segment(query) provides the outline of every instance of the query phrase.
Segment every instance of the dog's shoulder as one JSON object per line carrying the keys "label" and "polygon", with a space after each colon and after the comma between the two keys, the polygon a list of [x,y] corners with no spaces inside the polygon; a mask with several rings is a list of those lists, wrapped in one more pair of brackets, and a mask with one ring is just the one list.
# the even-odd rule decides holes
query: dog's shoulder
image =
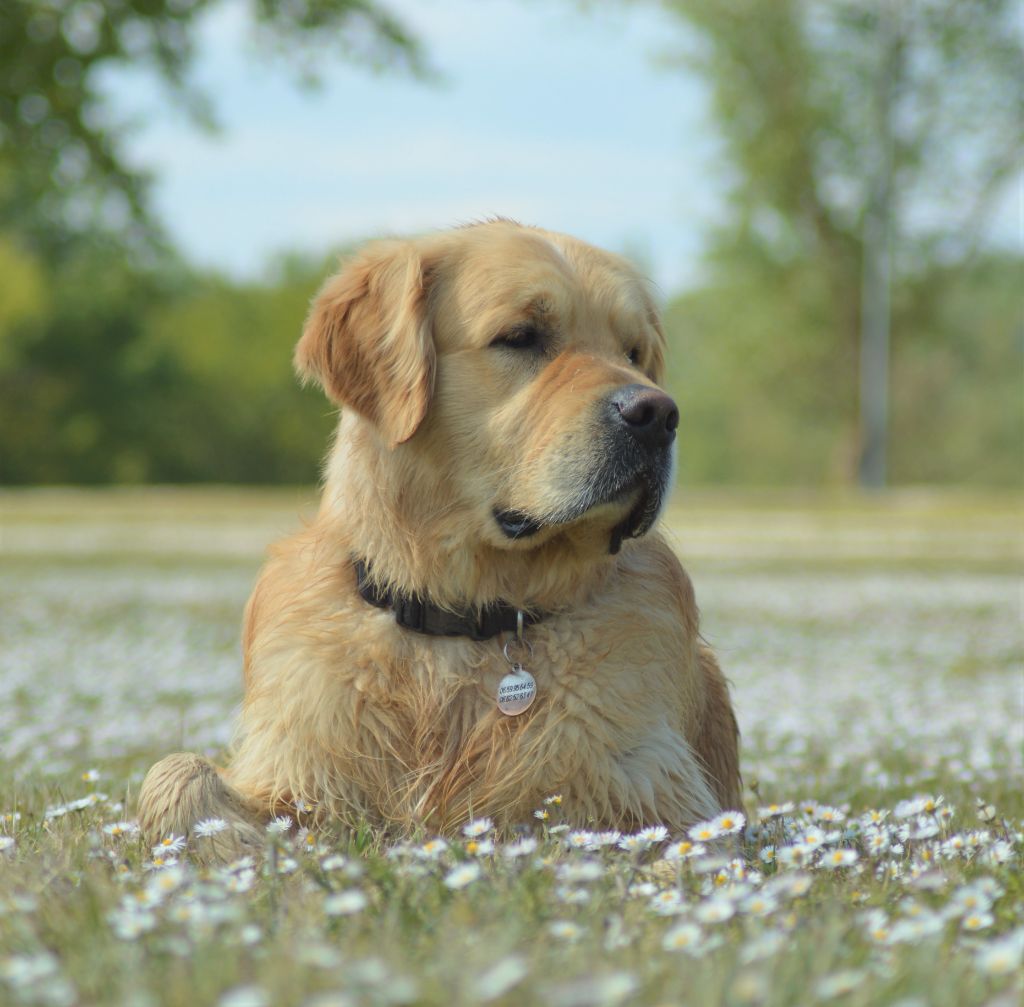
{"label": "dog's shoulder", "polygon": [[623,551],[606,577],[584,601],[535,627],[532,631],[557,681],[574,690],[582,679],[601,689],[614,681],[614,690],[620,690],[625,682],[646,679],[656,680],[655,693],[670,687],[669,682],[692,678],[696,671],[698,640],[698,615],[691,581],[667,542],[651,536]]}
{"label": "dog's shoulder", "polygon": [[623,553],[607,586],[603,604],[617,617],[656,628],[667,622],[677,627],[689,638],[695,636],[698,628],[698,611],[692,581],[672,548],[660,535],[653,534],[637,542]]}

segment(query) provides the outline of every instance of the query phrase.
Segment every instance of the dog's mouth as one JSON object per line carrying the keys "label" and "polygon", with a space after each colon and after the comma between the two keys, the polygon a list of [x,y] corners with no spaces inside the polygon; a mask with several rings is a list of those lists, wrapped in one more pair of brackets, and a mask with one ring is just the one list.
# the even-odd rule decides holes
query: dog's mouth
{"label": "dog's mouth", "polygon": [[633,503],[626,516],[611,528],[609,539],[609,553],[618,553],[624,540],[641,537],[649,531],[659,515],[668,483],[668,469],[656,471],[643,470],[624,480],[615,480],[610,486],[607,480],[596,480],[573,505],[560,512],[542,517],[517,509],[493,508],[493,516],[503,535],[511,541],[521,541],[534,537],[545,529],[569,524],[578,520],[598,506]]}
{"label": "dog's mouth", "polygon": [[608,551],[613,555],[620,551],[623,540],[641,537],[648,532],[655,522],[661,509],[662,492],[653,493],[646,486],[641,492],[636,503],[625,519],[612,528]]}

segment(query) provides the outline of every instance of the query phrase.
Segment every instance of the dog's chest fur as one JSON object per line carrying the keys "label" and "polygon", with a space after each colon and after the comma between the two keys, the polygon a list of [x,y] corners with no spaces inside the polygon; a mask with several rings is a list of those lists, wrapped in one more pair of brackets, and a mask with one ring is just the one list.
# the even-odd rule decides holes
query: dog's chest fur
{"label": "dog's chest fur", "polygon": [[538,683],[537,699],[526,713],[508,718],[497,709],[498,684],[510,669],[499,638],[485,642],[422,636],[399,627],[389,612],[372,608],[338,579],[308,579],[302,594],[285,605],[271,596],[278,592],[272,564],[254,601],[281,615],[260,621],[261,631],[249,642],[248,693],[233,774],[242,780],[264,778],[275,769],[260,763],[260,753],[288,751],[275,765],[290,767],[286,778],[277,771],[274,798],[286,803],[300,798],[338,817],[363,816],[374,822],[445,829],[473,814],[511,822],[527,821],[546,795],[558,792],[597,827],[692,816],[704,805],[715,806],[695,765],[687,742],[697,705],[690,684],[696,669],[695,616],[672,606],[651,604],[651,594],[671,589],[692,606],[687,583],[662,584],[665,562],[645,564],[642,555],[596,597],[527,629],[532,651],[521,658]]}

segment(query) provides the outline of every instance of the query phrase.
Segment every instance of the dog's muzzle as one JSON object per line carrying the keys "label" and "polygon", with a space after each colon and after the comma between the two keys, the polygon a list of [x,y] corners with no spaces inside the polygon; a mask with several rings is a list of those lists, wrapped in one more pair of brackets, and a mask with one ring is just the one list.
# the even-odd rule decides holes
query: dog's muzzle
{"label": "dog's muzzle", "polygon": [[638,383],[617,389],[599,404],[599,428],[595,457],[597,463],[575,497],[562,510],[541,516],[515,509],[494,508],[494,517],[503,534],[514,541],[529,538],[548,526],[566,524],[578,519],[596,506],[636,498],[626,517],[612,529],[609,546],[611,554],[618,552],[624,539],[642,536],[654,525],[668,489],[672,470],[671,449],[679,422],[679,412],[672,398],[659,389]]}

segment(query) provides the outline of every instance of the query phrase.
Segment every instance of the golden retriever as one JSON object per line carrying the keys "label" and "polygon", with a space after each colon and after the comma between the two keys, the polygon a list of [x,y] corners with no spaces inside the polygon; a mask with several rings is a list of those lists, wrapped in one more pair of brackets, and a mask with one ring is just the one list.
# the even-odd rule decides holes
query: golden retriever
{"label": "golden retriever", "polygon": [[528,821],[546,794],[561,792],[567,817],[584,827],[626,830],[657,823],[675,830],[741,804],[737,730],[727,687],[712,653],[701,641],[692,584],[669,546],[652,530],[672,482],[677,407],[661,388],[665,343],[656,308],[643,279],[626,261],[572,238],[499,219],[412,240],[384,240],[366,246],[316,296],[295,354],[296,369],[342,407],[317,518],[304,530],[274,547],[247,606],[244,625],[245,696],[237,740],[226,770],[188,753],[168,756],[149,771],[139,796],[139,818],[146,837],[190,836],[200,819],[221,818],[231,827],[203,843],[219,857],[261,840],[264,822],[281,813],[309,822],[368,823],[382,829],[452,831],[472,817],[489,816],[505,826]]}

